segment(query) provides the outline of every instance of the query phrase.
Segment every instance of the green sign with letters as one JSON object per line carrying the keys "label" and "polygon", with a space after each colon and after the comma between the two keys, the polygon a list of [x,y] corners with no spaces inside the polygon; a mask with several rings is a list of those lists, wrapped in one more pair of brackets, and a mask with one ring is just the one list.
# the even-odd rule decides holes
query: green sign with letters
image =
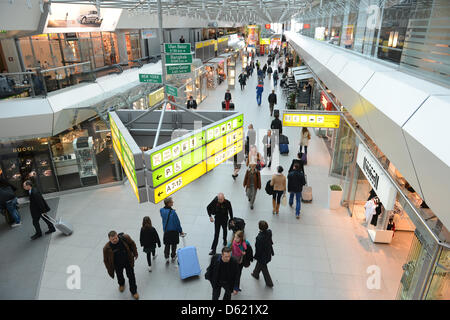
{"label": "green sign with letters", "polygon": [[189,64],[184,64],[182,65],[168,65],[166,66],[167,74],[181,74],[190,73],[191,71],[191,65]]}
{"label": "green sign with letters", "polygon": [[164,44],[165,48],[165,53],[179,53],[184,54],[182,53],[188,54],[186,53],[191,53],[191,44],[189,43],[185,44],[177,43],[166,43]]}
{"label": "green sign with letters", "polygon": [[140,82],[149,83],[154,83],[161,84],[162,82],[162,75],[160,74],[139,74],[139,80]]}
{"label": "green sign with letters", "polygon": [[166,85],[166,91],[167,95],[169,95],[173,96],[178,97],[178,92],[177,88],[169,85]]}
{"label": "green sign with letters", "polygon": [[193,61],[192,54],[167,54],[166,57],[166,64],[175,64],[192,63]]}
{"label": "green sign with letters", "polygon": [[211,128],[206,129],[206,142],[208,143],[242,126],[243,126],[243,114],[241,114],[229,120],[221,122],[221,123]]}

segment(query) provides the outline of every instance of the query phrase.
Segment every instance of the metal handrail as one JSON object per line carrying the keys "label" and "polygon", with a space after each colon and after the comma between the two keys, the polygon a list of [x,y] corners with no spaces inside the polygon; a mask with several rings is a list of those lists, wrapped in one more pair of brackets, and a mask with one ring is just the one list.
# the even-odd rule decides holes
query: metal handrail
{"label": "metal handrail", "polygon": [[120,74],[123,73],[123,69],[121,65],[119,64],[112,64],[114,65],[109,65],[92,70],[93,73],[107,70],[111,69],[116,68],[119,70],[114,73]]}
{"label": "metal handrail", "polygon": [[74,64],[71,65],[58,67],[49,69],[41,70],[41,73],[51,72],[54,71],[61,70],[69,68],[73,68],[74,67],[89,64],[89,66],[91,62],[90,61],[86,61],[88,62],[85,62]]}

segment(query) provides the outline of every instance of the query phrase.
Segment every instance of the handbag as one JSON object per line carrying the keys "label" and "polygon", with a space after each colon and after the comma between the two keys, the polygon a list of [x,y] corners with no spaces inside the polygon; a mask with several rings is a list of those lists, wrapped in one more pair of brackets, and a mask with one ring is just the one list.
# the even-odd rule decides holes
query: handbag
{"label": "handbag", "polygon": [[284,193],[281,200],[281,205],[283,206],[287,206],[287,197],[285,193]]}

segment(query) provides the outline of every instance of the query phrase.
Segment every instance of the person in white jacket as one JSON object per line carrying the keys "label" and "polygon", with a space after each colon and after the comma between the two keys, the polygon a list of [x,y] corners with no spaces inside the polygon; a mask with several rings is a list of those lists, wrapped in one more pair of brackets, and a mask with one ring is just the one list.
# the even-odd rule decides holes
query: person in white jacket
{"label": "person in white jacket", "polygon": [[311,138],[311,136],[308,129],[305,127],[303,127],[302,130],[300,142],[300,154],[302,151],[302,147],[305,147],[305,153],[307,153],[307,149],[309,141]]}

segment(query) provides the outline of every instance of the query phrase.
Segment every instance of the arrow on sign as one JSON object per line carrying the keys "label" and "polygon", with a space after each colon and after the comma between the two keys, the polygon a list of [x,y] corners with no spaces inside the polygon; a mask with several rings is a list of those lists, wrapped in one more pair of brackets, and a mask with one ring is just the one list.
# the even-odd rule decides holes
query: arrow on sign
{"label": "arrow on sign", "polygon": [[240,124],[242,122],[242,118],[240,118],[239,121]]}
{"label": "arrow on sign", "polygon": [[162,176],[163,175],[157,175],[156,179],[159,180]]}
{"label": "arrow on sign", "polygon": [[160,191],[158,194],[159,198],[164,192]]}

